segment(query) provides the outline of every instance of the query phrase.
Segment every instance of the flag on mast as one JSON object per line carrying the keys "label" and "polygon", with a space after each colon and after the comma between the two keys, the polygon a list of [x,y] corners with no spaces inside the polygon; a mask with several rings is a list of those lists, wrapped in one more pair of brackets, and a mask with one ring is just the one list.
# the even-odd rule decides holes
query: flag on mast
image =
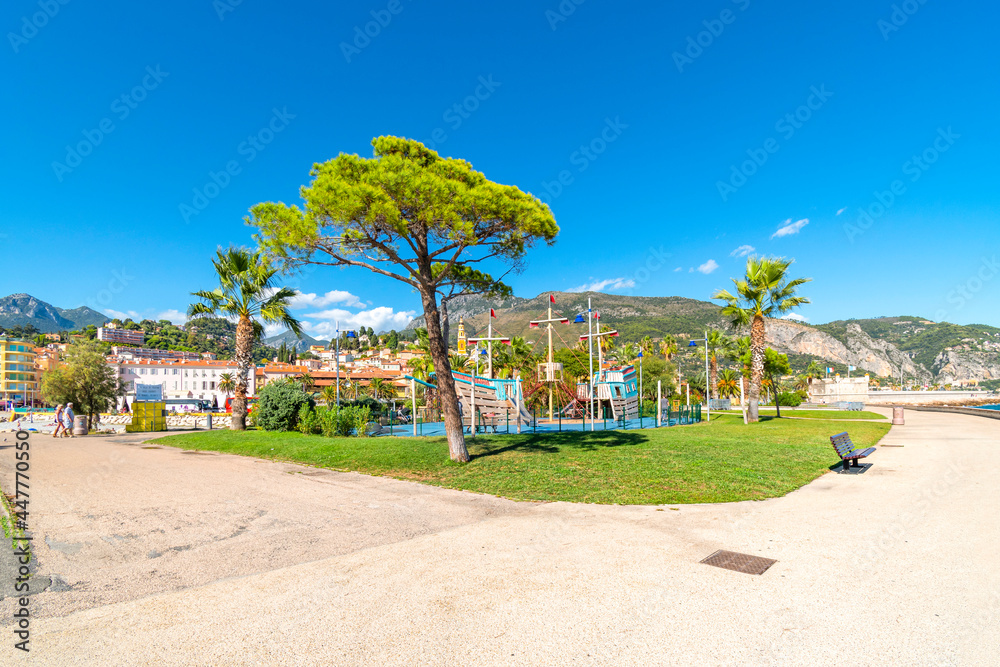
{"label": "flag on mast", "polygon": [[555,295],[550,294],[550,303],[555,304],[556,302],[554,296]]}
{"label": "flag on mast", "polygon": [[491,308],[490,310],[490,314],[491,318],[496,318],[495,310]]}

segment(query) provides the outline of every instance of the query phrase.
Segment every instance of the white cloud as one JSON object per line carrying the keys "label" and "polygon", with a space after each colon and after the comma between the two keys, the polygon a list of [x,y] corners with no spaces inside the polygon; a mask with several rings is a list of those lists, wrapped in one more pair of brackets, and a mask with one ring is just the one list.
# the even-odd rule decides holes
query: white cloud
{"label": "white cloud", "polygon": [[789,320],[799,322],[809,322],[808,318],[799,314],[795,313],[789,313],[780,318],[781,319]]}
{"label": "white cloud", "polygon": [[188,319],[187,315],[184,313],[175,309],[169,309],[162,312],[156,316],[157,320],[165,319],[171,321],[173,324],[178,325],[186,323]]}
{"label": "white cloud", "polygon": [[836,216],[839,216],[847,210],[847,207],[843,207],[836,212]]}
{"label": "white cloud", "polygon": [[809,224],[809,219],[802,219],[794,222],[789,218],[779,226],[778,230],[769,238],[773,239],[798,234],[805,226]]}
{"label": "white cloud", "polygon": [[125,312],[115,310],[107,307],[103,312],[106,315],[114,319],[118,319],[122,320],[129,319],[136,321],[143,319],[137,311],[132,310]]}
{"label": "white cloud", "polygon": [[733,250],[730,254],[730,256],[740,258],[748,256],[756,250],[753,246],[746,244],[747,245],[742,245]]}
{"label": "white cloud", "polygon": [[719,268],[719,264],[713,259],[709,259],[708,261],[698,267],[697,270],[699,272],[706,275],[710,274]]}
{"label": "white cloud", "polygon": [[594,280],[592,277],[591,282],[566,290],[572,293],[608,290],[618,290],[629,289],[635,287],[635,282],[633,279],[619,278],[600,280]]}
{"label": "white cloud", "polygon": [[674,270],[674,272],[678,272],[682,271],[682,267],[676,267]]}
{"label": "white cloud", "polygon": [[341,304],[347,307],[360,307],[364,305],[360,298],[350,292],[338,290],[333,290],[321,295],[299,292],[291,300],[290,308],[294,309],[315,308],[323,308],[330,305],[337,304]]}

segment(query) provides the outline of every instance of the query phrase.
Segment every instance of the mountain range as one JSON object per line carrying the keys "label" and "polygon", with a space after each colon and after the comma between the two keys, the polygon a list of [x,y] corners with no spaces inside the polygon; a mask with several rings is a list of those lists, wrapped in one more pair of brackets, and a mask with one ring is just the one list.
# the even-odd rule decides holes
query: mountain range
{"label": "mountain range", "polygon": [[78,330],[90,325],[101,325],[107,322],[110,318],[86,306],[69,309],[58,308],[27,294],[19,293],[0,298],[0,327],[7,329],[17,326],[23,327],[30,325],[41,333],[55,333],[61,331]]}
{"label": "mountain range", "polygon": [[[958,325],[909,316],[843,320],[818,325],[782,319],[768,321],[768,345],[788,355],[794,369],[800,370],[814,360],[845,374],[849,365],[881,377],[915,377],[925,382],[952,383],[1000,379],[1000,329],[986,325]],[[596,292],[555,294],[554,314],[572,319],[579,313],[586,313],[589,298],[601,318],[602,328],[617,328],[621,340],[636,342],[647,335],[656,341],[670,335],[683,339],[702,337],[705,329],[718,328],[733,333],[718,304],[680,297],[649,297],[614,295]],[[545,349],[544,331],[529,328],[529,321],[546,317],[550,292],[531,298],[513,297],[491,301],[475,295],[458,297],[449,303],[452,341],[457,338],[459,320],[464,321],[468,337],[486,334],[490,308],[495,310],[494,328],[504,336],[522,336],[539,352]],[[88,307],[62,309],[23,293],[0,298],[0,328],[30,325],[44,334],[79,329],[108,322],[110,318]],[[262,340],[266,346],[276,347],[283,343],[300,351],[329,342],[287,332]],[[572,347],[586,331],[586,324],[557,325],[554,347]],[[693,368],[699,363],[695,354],[679,354],[679,363]],[[424,325],[422,316],[407,325],[408,331]]]}
{"label": "mountain range", "polygon": [[307,351],[312,345],[321,345],[325,347],[329,344],[329,341],[317,339],[313,338],[307,334],[303,333],[298,337],[290,330],[283,331],[283,333],[263,339],[262,343],[268,347],[277,348],[283,343],[289,348],[295,349],[299,352]]}
{"label": "mountain range", "polygon": [[[986,325],[959,325],[906,316],[836,321],[817,325],[785,319],[768,320],[768,346],[788,355],[794,369],[801,370],[812,360],[845,374],[849,365],[879,377],[915,377],[926,382],[950,383],[1000,379],[1000,329]],[[635,342],[646,336],[656,340],[671,335],[682,338],[702,338],[706,329],[717,328],[733,333],[718,304],[680,297],[644,297],[595,293],[555,293],[554,314],[572,319],[579,313],[586,313],[588,297],[601,316],[602,329],[617,328],[621,340]],[[458,297],[449,303],[450,337],[456,339],[459,320],[464,320],[467,336],[485,335],[491,307],[495,310],[494,329],[505,336],[522,336],[540,352],[545,348],[544,331],[529,328],[529,320],[545,318],[550,292],[530,299],[515,297],[488,301],[476,295]],[[576,345],[580,334],[586,333],[586,324],[557,325],[554,348]],[[680,354],[680,363],[694,367],[696,354]],[[407,330],[425,325],[421,316],[408,325]]]}

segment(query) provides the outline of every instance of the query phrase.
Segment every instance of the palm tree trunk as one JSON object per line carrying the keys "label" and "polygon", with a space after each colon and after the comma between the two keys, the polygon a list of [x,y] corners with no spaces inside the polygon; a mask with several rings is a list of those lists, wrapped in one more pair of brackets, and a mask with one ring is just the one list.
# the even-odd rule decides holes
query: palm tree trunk
{"label": "palm tree trunk", "polygon": [[716,357],[713,353],[709,358],[710,364],[710,383],[709,394],[710,398],[719,399],[718,384],[718,362]]}
{"label": "palm tree trunk", "polygon": [[765,356],[765,348],[766,332],[764,318],[758,315],[752,321],[750,334],[751,342],[751,369],[748,403],[748,422],[759,422],[759,405]]}
{"label": "palm tree trunk", "polygon": [[242,316],[238,322],[236,332],[235,357],[237,364],[237,374],[232,409],[231,430],[246,430],[248,372],[251,366],[252,348],[254,336],[253,325],[249,317]]}
{"label": "palm tree trunk", "polygon": [[774,375],[769,376],[770,381],[770,385],[774,396],[774,401],[776,410],[776,414],[777,418],[781,418],[780,411],[780,407],[778,399],[779,393],[776,387]]}
{"label": "palm tree trunk", "polygon": [[436,293],[429,288],[421,286],[421,294],[428,336],[429,349],[436,372],[438,395],[443,413],[449,448],[450,459],[457,462],[468,462],[470,458],[465,444],[462,421],[458,408],[458,397],[448,357],[447,343],[443,340],[440,324],[440,314],[436,301]]}

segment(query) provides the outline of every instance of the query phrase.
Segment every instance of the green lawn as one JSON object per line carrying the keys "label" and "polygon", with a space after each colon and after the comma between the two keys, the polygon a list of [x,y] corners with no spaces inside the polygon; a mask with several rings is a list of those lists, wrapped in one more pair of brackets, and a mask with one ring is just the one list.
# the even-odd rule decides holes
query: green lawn
{"label": "green lawn", "polygon": [[[848,420],[871,419],[882,420],[887,419],[884,415],[867,411],[852,411],[813,409],[793,409],[782,407],[782,417],[788,417],[829,420]],[[762,406],[759,411],[761,416],[774,416],[776,410],[770,406]],[[728,410],[724,414],[741,414],[740,410]]]}
{"label": "green lawn", "polygon": [[756,425],[744,426],[740,418],[724,414],[710,424],[634,431],[496,436],[479,436],[468,441],[472,462],[462,465],[449,461],[445,438],[326,438],[295,433],[208,431],[157,438],[155,443],[195,450],[209,450],[391,477],[522,500],[566,501],[612,504],[662,504],[722,502],[782,496],[807,483],[839,463],[828,437],[849,428],[853,441],[861,447],[875,445],[890,428],[888,424],[865,422],[827,422],[765,418]]}

